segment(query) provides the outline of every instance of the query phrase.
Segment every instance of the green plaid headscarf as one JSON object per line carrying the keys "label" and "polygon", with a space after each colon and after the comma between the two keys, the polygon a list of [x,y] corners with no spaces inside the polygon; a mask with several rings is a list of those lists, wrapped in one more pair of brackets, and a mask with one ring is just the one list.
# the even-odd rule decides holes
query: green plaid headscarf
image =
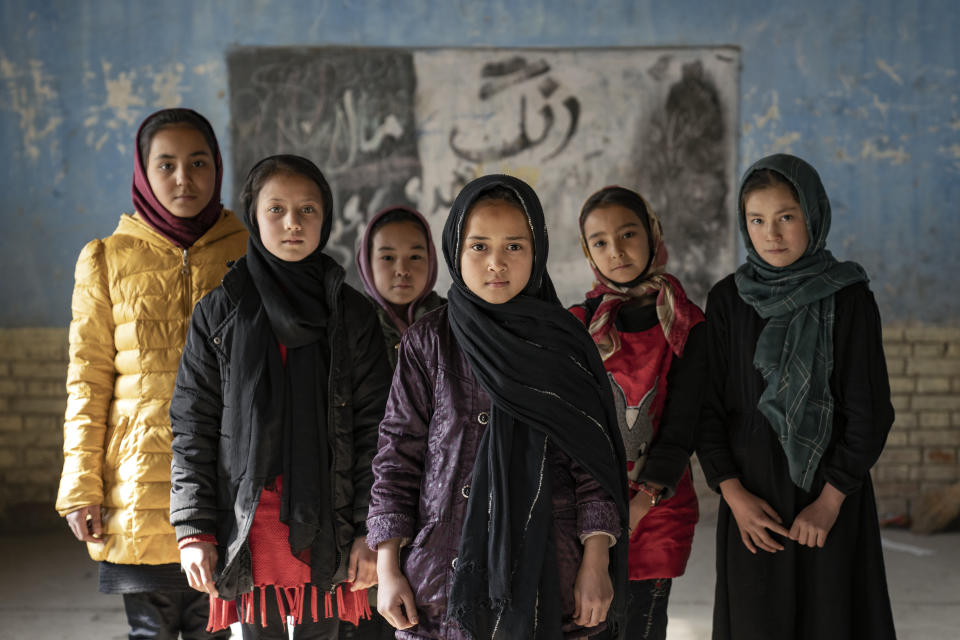
{"label": "green plaid headscarf", "polygon": [[[744,175],[738,196],[739,226],[748,253],[747,262],[736,271],[735,280],[740,297],[762,317],[769,319],[757,342],[753,363],[767,384],[757,406],[773,427],[786,455],[792,482],[805,490],[810,489],[820,460],[831,436],[834,403],[829,384],[833,363],[834,293],[851,284],[869,280],[863,268],[855,262],[839,262],[824,248],[831,221],[830,204],[816,169],[799,158],[782,153],[763,158],[751,166]],[[785,267],[773,267],[760,257],[750,241],[741,197],[743,185],[753,172],[764,169],[773,170],[791,182],[798,194],[810,241],[804,254],[795,262]]]}

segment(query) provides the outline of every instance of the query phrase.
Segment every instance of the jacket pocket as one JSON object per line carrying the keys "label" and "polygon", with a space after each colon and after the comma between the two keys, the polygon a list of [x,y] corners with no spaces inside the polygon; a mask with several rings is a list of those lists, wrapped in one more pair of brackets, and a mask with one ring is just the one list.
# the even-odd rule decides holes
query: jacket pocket
{"label": "jacket pocket", "polygon": [[448,571],[452,554],[448,550],[429,543],[431,537],[439,523],[435,521],[425,523],[409,546],[405,548],[406,553],[402,563],[404,573],[415,594],[415,599],[418,604],[446,601]]}
{"label": "jacket pocket", "polygon": [[107,467],[111,468],[115,468],[122,446],[123,440],[127,433],[130,421],[130,416],[121,416],[111,434],[105,454],[105,462]]}

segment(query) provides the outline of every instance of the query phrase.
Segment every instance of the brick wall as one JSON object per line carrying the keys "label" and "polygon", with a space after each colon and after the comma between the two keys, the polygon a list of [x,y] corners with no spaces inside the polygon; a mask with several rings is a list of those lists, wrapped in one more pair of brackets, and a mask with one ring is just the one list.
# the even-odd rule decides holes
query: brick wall
{"label": "brick wall", "polygon": [[[911,501],[924,492],[960,481],[960,328],[929,328],[887,328],[883,335],[897,420],[884,452],[873,472],[881,516],[909,512]],[[0,329],[0,531],[45,528],[59,525],[53,508],[62,462],[62,421],[65,404],[64,386],[67,358],[67,330],[60,328],[32,328],[28,329]]]}
{"label": "brick wall", "polygon": [[960,465],[957,460],[960,449],[960,328],[885,328],[884,343],[896,420],[885,449],[873,472],[880,515],[909,512],[911,501],[921,494],[949,485],[960,480]]}
{"label": "brick wall", "polygon": [[56,525],[58,518],[53,508],[62,464],[62,423],[66,403],[65,384],[67,360],[67,329],[30,328],[26,329],[0,329],[0,531],[43,529]]}

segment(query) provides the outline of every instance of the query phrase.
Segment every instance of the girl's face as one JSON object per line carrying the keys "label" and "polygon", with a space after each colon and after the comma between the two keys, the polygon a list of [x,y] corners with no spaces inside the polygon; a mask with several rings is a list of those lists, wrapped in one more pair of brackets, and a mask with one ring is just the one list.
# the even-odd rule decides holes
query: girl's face
{"label": "girl's face", "polygon": [[747,230],[753,247],[763,260],[774,267],[785,267],[797,261],[804,253],[809,243],[809,237],[802,208],[787,185],[778,184],[748,194],[744,203]]}
{"label": "girl's face", "polygon": [[531,230],[526,216],[517,206],[502,200],[485,200],[476,204],[467,215],[462,252],[460,258],[462,279],[472,292],[488,303],[501,304],[510,300],[522,291],[528,283],[533,267],[533,243]]}
{"label": "girl's face", "polygon": [[299,174],[285,172],[275,174],[268,178],[259,191],[256,208],[256,217],[262,243],[274,256],[289,262],[299,262],[313,253],[320,244],[323,222],[323,206],[321,189],[313,180]]}
{"label": "girl's face", "polygon": [[175,125],[162,128],[153,135],[148,152],[146,172],[151,189],[161,204],[173,215],[182,218],[193,218],[207,206],[213,196],[216,179],[215,159],[202,133],[192,127]]}
{"label": "girl's face", "polygon": [[370,261],[376,290],[386,301],[394,305],[408,305],[422,293],[427,281],[429,268],[427,239],[419,224],[411,221],[389,223],[379,228],[375,233],[371,241]]}
{"label": "girl's face", "polygon": [[602,275],[611,281],[619,283],[630,282],[643,274],[650,259],[650,252],[648,235],[638,215],[630,209],[616,204],[610,204],[595,209],[588,214],[583,224],[584,234],[591,257]]}

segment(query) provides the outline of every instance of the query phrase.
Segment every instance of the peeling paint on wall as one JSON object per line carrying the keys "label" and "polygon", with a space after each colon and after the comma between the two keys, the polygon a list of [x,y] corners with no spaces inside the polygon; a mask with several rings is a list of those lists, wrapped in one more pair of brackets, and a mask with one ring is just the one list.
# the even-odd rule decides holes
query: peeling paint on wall
{"label": "peeling paint on wall", "polygon": [[168,108],[177,107],[182,104],[182,97],[181,92],[186,89],[180,85],[183,76],[184,66],[182,63],[177,63],[166,70],[154,73],[153,80],[153,90],[156,96],[153,102],[153,106],[160,108]]}
{"label": "peeling paint on wall", "polygon": [[41,157],[41,143],[49,140],[49,149],[51,157],[57,153],[58,141],[55,135],[63,120],[58,108],[58,95],[52,83],[53,79],[44,72],[43,60],[28,60],[25,66],[20,66],[9,60],[0,50],[0,77],[5,89],[0,97],[0,108],[17,114],[19,128],[22,138],[23,152],[29,160],[36,164]]}
{"label": "peeling paint on wall", "polygon": [[903,85],[903,81],[893,68],[893,67],[883,60],[878,58],[876,61],[876,67],[889,76],[895,83],[899,85]]}
{"label": "peeling paint on wall", "polygon": [[887,160],[896,165],[901,165],[910,161],[910,154],[906,152],[903,146],[895,148],[889,148],[889,138],[884,136],[877,140],[865,140],[861,150],[860,157],[864,159],[883,160]]}

